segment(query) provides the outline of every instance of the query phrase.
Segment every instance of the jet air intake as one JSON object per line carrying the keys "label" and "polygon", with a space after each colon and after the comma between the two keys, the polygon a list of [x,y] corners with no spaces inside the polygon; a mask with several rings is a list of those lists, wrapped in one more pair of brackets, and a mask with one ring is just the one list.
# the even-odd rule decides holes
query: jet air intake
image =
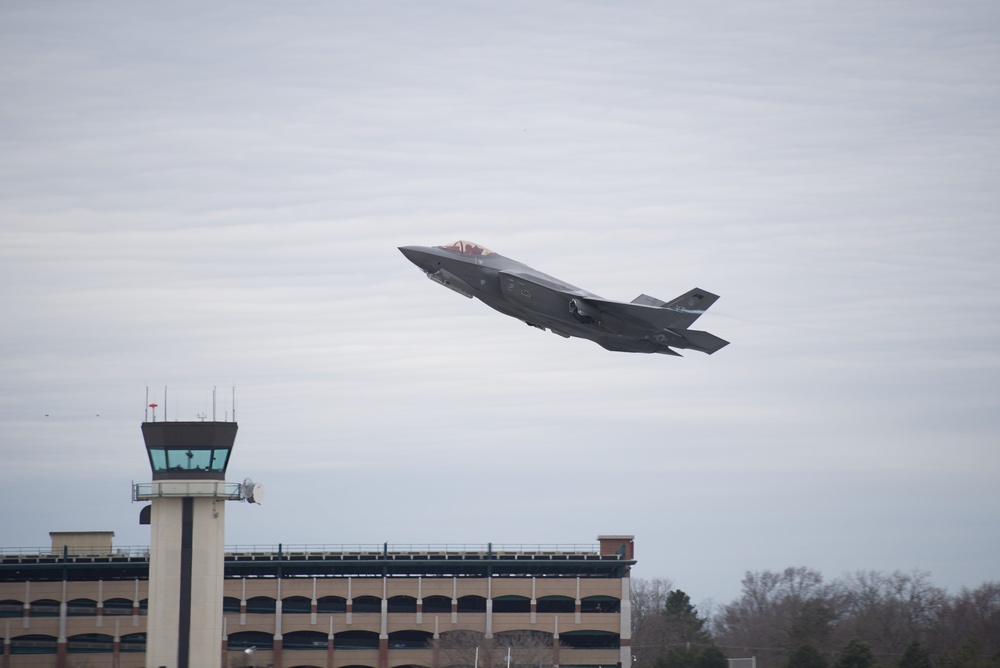
{"label": "jet air intake", "polygon": [[578,298],[574,298],[569,301],[569,310],[573,315],[575,319],[584,324],[589,324],[599,319],[601,313],[595,308]]}
{"label": "jet air intake", "polygon": [[442,268],[432,273],[428,272],[427,275],[429,279],[446,287],[468,298],[473,298],[473,289],[464,281],[453,274]]}

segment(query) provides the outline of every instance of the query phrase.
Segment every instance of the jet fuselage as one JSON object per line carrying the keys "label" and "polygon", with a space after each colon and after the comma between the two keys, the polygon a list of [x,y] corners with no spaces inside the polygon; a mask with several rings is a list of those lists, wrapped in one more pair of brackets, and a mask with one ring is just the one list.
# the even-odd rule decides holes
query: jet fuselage
{"label": "jet fuselage", "polygon": [[398,249],[431,279],[469,298],[475,297],[499,312],[523,321],[531,326],[549,330],[563,337],[578,337],[594,341],[610,350],[678,355],[670,347],[697,349],[710,354],[728,343],[706,333],[686,329],[717,297],[705,291],[694,290],[669,304],[643,295],[629,304],[610,301],[470,242],[461,241],[444,247],[403,246]]}

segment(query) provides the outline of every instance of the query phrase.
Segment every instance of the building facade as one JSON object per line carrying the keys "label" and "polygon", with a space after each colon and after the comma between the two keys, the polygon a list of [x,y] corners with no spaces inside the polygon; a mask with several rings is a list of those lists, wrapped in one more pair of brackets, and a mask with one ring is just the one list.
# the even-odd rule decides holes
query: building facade
{"label": "building facade", "polygon": [[[598,544],[586,546],[442,546],[304,547],[225,551],[221,633],[218,644],[222,665],[285,668],[447,668],[451,666],[552,666],[588,668],[631,668],[629,570],[635,562],[632,536],[598,536]],[[113,549],[109,532],[88,535],[54,534],[51,552],[0,549],[0,667],[138,668],[146,664],[149,550]]]}

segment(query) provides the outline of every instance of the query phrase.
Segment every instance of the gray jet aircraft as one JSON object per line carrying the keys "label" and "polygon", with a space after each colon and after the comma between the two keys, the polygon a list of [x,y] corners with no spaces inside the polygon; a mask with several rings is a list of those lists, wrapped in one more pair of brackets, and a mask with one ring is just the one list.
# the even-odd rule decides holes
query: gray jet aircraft
{"label": "gray jet aircraft", "polygon": [[679,356],[672,348],[689,349],[711,354],[726,346],[728,342],[705,331],[689,329],[690,325],[718,299],[718,295],[696,288],[667,303],[643,294],[629,303],[611,301],[566,283],[469,241],[458,241],[447,245],[431,247],[403,246],[398,249],[432,280],[468,298],[475,297],[501,313],[522,320],[530,326],[550,330],[559,336],[586,338],[611,351],[655,353]]}

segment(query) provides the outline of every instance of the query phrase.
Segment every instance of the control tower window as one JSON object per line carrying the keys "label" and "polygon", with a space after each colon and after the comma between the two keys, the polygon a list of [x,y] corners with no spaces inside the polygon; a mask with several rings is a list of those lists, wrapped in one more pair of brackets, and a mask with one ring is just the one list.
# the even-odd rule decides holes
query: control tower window
{"label": "control tower window", "polygon": [[149,454],[153,472],[179,472],[190,471],[220,473],[225,473],[228,458],[231,451],[226,448],[195,448],[184,449],[169,448],[149,448]]}

